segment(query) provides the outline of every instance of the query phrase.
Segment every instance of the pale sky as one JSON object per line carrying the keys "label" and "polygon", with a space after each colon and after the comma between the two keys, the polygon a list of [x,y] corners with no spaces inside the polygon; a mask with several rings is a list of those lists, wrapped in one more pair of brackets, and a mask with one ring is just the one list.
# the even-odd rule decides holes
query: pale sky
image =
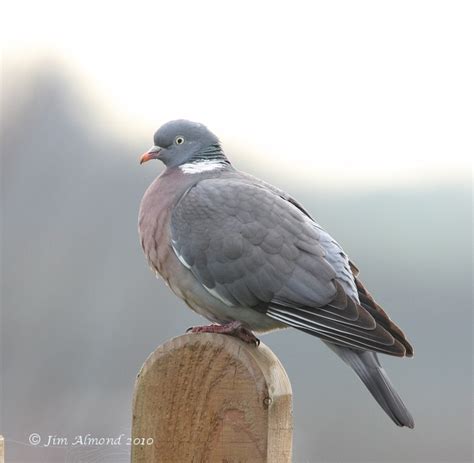
{"label": "pale sky", "polygon": [[206,124],[228,146],[263,167],[268,163],[283,176],[290,174],[333,184],[364,184],[378,186],[397,184],[418,185],[447,181],[469,182],[471,172],[473,113],[473,2],[455,1],[365,1],[285,2],[249,1],[229,2],[193,1],[115,2],[85,1],[77,2],[4,0],[0,32],[6,64],[25,70],[33,61],[44,62],[45,55],[63,61],[92,101],[99,103],[102,112],[98,119],[108,120],[111,128],[119,127],[145,134],[144,148],[148,147],[155,128],[173,118],[189,118]]}

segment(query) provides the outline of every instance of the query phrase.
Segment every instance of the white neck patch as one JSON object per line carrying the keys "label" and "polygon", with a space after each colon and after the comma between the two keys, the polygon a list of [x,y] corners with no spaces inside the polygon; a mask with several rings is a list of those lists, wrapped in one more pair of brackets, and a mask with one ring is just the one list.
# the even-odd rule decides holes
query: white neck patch
{"label": "white neck patch", "polygon": [[209,160],[204,160],[196,162],[182,164],[179,167],[183,173],[189,174],[193,174],[222,169],[228,165],[227,163],[221,160],[215,159]]}

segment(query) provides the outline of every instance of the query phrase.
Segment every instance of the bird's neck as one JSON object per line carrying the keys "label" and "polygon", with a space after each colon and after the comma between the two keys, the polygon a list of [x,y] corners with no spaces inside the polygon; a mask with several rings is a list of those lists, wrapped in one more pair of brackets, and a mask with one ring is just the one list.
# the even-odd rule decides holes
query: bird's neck
{"label": "bird's neck", "polygon": [[180,170],[185,173],[199,173],[208,171],[224,169],[231,166],[230,161],[228,160],[219,143],[216,143],[208,146],[202,149],[192,156],[186,163],[179,166]]}

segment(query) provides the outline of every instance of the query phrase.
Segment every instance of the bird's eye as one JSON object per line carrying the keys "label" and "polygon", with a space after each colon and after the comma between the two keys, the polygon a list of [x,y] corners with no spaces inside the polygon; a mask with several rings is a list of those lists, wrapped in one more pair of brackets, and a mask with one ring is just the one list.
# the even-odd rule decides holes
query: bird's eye
{"label": "bird's eye", "polygon": [[177,136],[175,140],[175,144],[179,145],[183,144],[185,140],[184,141],[184,137],[180,136]]}

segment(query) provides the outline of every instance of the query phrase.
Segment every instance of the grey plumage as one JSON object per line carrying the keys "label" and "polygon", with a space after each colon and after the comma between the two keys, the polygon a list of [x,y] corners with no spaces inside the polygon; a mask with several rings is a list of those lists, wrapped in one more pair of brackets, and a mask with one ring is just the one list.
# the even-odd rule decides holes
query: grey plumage
{"label": "grey plumage", "polygon": [[167,168],[148,189],[142,201],[139,222],[142,245],[152,268],[162,276],[174,292],[192,308],[214,322],[221,323],[240,321],[257,333],[290,326],[321,338],[347,363],[354,369],[377,401],[397,425],[413,427],[413,420],[391,385],[377,358],[376,352],[399,356],[412,356],[413,350],[400,329],[394,324],[367,291],[358,278],[358,270],[335,240],[314,221],[305,209],[286,193],[271,185],[233,168],[224,153],[217,138],[202,125],[183,121],[175,121],[167,124],[154,135],[155,146],[142,157],[142,161],[155,158],[163,161]]}
{"label": "grey plumage", "polygon": [[410,428],[414,428],[414,421],[410,413],[395,390],[385,371],[382,367],[376,354],[370,351],[356,351],[338,346],[330,343],[326,343],[337,355],[355,371],[375,399],[392,420],[399,426],[406,426]]}

